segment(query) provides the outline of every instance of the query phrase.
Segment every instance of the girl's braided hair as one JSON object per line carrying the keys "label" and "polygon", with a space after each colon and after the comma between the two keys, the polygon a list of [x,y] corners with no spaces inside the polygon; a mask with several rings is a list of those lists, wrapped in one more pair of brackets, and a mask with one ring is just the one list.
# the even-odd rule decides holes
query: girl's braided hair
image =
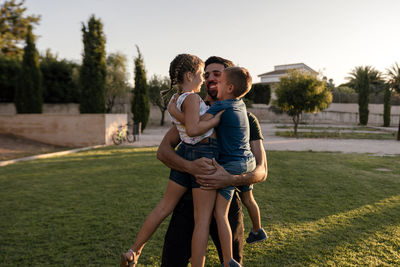
{"label": "girl's braided hair", "polygon": [[[186,72],[190,72],[194,73],[198,70],[200,66],[204,65],[204,63],[201,59],[196,56],[189,54],[178,54],[170,64],[169,74],[171,82],[170,84],[170,88],[161,92],[162,97],[168,94],[174,87],[178,85],[184,81],[184,75]],[[181,88],[178,87],[178,93],[181,93]]]}

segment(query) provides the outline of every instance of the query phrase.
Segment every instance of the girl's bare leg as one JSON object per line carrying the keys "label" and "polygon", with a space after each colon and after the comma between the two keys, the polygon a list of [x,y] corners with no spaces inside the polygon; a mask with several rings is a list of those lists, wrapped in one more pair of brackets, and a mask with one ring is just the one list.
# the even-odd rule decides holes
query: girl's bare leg
{"label": "girl's bare leg", "polygon": [[242,203],[246,206],[249,216],[251,219],[253,226],[253,232],[257,232],[261,229],[260,213],[258,205],[255,200],[252,193],[252,189],[251,191],[241,193],[240,195],[242,200]]}
{"label": "girl's bare leg", "polygon": [[208,242],[209,234],[209,227],[211,220],[211,218],[215,203],[216,191],[214,190],[205,190],[198,188],[192,188],[193,195],[194,211],[194,215],[195,225],[193,234],[192,238],[191,257],[191,267],[197,267],[204,266],[205,262],[206,250]]}
{"label": "girl's bare leg", "polygon": [[230,225],[228,219],[228,213],[230,205],[230,201],[226,200],[221,194],[217,194],[214,215],[215,213],[215,217],[217,224],[218,230],[218,234],[220,241],[223,256],[224,266],[229,266],[229,261],[233,258],[232,253],[232,235]]}
{"label": "girl's bare leg", "polygon": [[[149,239],[158,227],[163,220],[171,213],[182,196],[186,192],[187,188],[169,180],[166,191],[162,199],[158,204],[152,211],[148,216],[142,226],[136,238],[135,242],[132,246],[131,249],[139,256],[145,244]],[[132,253],[127,251],[126,255],[128,259],[132,259]]]}

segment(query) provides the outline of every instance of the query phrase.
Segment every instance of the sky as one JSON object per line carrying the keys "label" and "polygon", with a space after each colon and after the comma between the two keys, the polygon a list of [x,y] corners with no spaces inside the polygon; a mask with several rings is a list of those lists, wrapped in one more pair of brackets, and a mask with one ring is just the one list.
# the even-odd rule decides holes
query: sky
{"label": "sky", "polygon": [[106,39],[106,54],[120,52],[127,56],[131,84],[133,81],[133,61],[137,54],[135,45],[139,46],[143,56],[148,79],[154,74],[167,76],[170,62],[177,54],[188,53],[196,55],[204,60],[213,55],[224,57],[249,70],[253,78],[253,82],[260,82],[258,75],[273,70],[275,65],[303,63],[330,79],[337,85],[345,82],[349,72],[357,66],[369,65],[383,72],[396,62],[400,62],[400,0],[252,0],[205,0],[199,1],[179,0],[25,0],[26,14],[41,15],[40,23],[33,31],[39,38],[36,44],[39,52],[43,53],[49,48],[61,58],[78,62],[82,62],[82,23],[86,24],[92,14],[103,22]]}

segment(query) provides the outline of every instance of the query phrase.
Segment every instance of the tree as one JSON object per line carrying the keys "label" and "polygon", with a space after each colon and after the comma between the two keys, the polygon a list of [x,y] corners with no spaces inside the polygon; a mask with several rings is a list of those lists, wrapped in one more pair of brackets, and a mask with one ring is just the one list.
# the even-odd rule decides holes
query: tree
{"label": "tree", "polygon": [[275,103],[293,119],[294,125],[294,133],[297,138],[297,130],[301,112],[312,113],[318,112],[328,107],[332,100],[332,93],[327,89],[326,84],[315,76],[299,70],[289,71],[287,75],[281,77],[279,85],[275,92],[277,98]]}
{"label": "tree", "polygon": [[118,53],[112,53],[108,55],[106,60],[107,70],[105,90],[106,106],[106,112],[110,113],[114,105],[116,97],[123,96],[127,95],[129,88],[127,80],[126,65],[127,60],[125,55]]}
{"label": "tree", "polygon": [[384,89],[384,82],[380,72],[376,70],[370,66],[360,66],[349,72],[350,76],[346,78],[349,80],[348,86],[352,87],[358,93],[359,115],[359,120],[361,125],[367,125],[368,121],[369,109],[368,110],[370,92],[378,93]]}
{"label": "tree", "polygon": [[27,8],[23,6],[25,1],[23,0],[19,2],[13,0],[9,0],[4,2],[0,7],[0,54],[4,55],[8,57],[17,57],[21,58],[23,54],[23,44],[25,40],[27,33],[28,26],[33,27],[34,24],[38,24],[41,16],[30,15],[28,16],[24,14]]}
{"label": "tree", "polygon": [[391,91],[389,86],[387,86],[384,92],[384,108],[383,121],[384,121],[383,125],[384,127],[388,127],[390,126],[391,108],[391,102],[390,104],[391,98]]}
{"label": "tree", "polygon": [[149,99],[152,104],[158,106],[161,112],[161,118],[160,125],[162,126],[164,125],[165,111],[167,110],[169,101],[173,94],[173,90],[171,90],[168,94],[163,97],[161,97],[161,92],[170,88],[170,81],[168,77],[160,77],[156,75],[153,75],[149,82]]}
{"label": "tree", "polygon": [[138,54],[134,61],[134,75],[135,73],[134,84],[133,96],[132,107],[133,119],[134,123],[141,123],[141,133],[145,128],[149,118],[150,109],[148,97],[148,86],[146,80],[146,74],[144,66],[143,58],[138,46],[136,45],[137,50]]}
{"label": "tree", "polygon": [[84,46],[83,61],[80,72],[80,83],[81,89],[80,110],[81,113],[105,113],[105,83],[106,79],[105,42],[105,37],[103,33],[103,27],[102,22],[93,15],[92,15],[88,23],[87,27],[82,23],[83,42]]}
{"label": "tree", "polygon": [[[390,83],[390,88],[399,94],[400,94],[400,68],[397,62],[389,69],[387,69],[387,76],[388,76],[390,80],[389,85]],[[400,118],[399,120],[399,124],[397,136],[397,140],[400,141]]]}
{"label": "tree", "polygon": [[34,41],[34,37],[32,33],[32,27],[28,25],[28,31],[26,37],[26,45],[24,49],[24,53],[20,75],[17,85],[15,95],[15,103],[16,109],[18,113],[41,113],[42,111],[43,98],[42,97],[42,77],[39,64],[39,58],[38,53],[36,49]]}

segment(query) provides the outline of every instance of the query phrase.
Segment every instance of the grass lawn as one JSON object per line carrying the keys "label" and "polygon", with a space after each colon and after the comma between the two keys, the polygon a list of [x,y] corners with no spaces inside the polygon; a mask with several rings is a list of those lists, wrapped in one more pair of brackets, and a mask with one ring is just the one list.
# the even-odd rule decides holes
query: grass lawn
{"label": "grass lawn", "polygon": [[[145,217],[158,202],[163,194],[170,171],[155,157],[156,148],[136,148],[111,147],[54,158],[17,163],[0,168],[0,266],[118,266],[119,254],[130,246]],[[378,157],[369,155],[307,152],[267,152],[269,171],[268,181],[255,185],[254,194],[261,210],[262,224],[270,236],[267,242],[244,246],[244,266],[377,266],[400,265],[400,157]],[[138,266],[159,266],[163,240],[168,222],[164,222],[144,249]],[[215,250],[210,242],[206,266],[219,266]],[[249,217],[245,211],[246,235],[251,227]]]}
{"label": "grass lawn", "polygon": [[[339,132],[341,131],[335,132],[322,131],[312,132],[307,132],[297,131],[298,138],[319,138],[342,139],[363,139],[386,140],[396,140],[396,133],[392,133],[384,132],[379,133],[357,132]],[[278,131],[274,133],[276,136],[287,137],[295,137],[294,131]]]}

